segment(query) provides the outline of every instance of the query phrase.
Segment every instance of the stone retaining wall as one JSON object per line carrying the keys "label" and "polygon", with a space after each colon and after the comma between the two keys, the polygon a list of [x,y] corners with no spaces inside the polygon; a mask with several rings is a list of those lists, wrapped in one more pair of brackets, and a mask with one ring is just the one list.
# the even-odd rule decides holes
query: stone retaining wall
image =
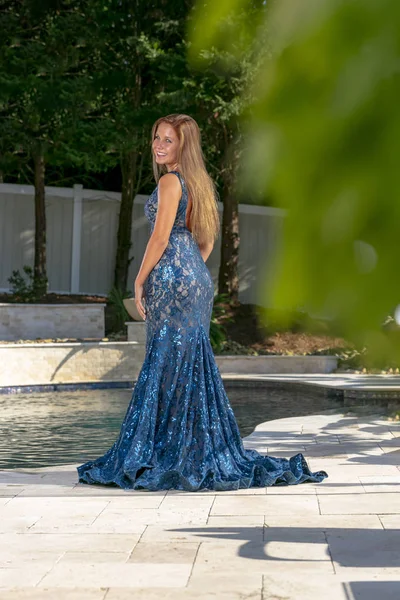
{"label": "stone retaining wall", "polygon": [[[62,383],[131,381],[136,380],[144,360],[145,344],[136,341],[126,342],[89,342],[10,344],[0,344],[0,387]],[[336,367],[336,357],[325,356],[260,356],[256,357],[238,356],[215,356],[221,374],[227,374],[308,373],[331,373]]]}
{"label": "stone retaining wall", "polygon": [[243,356],[229,356],[219,355],[217,359],[218,366],[221,372],[227,373],[246,374],[276,374],[291,373],[295,374],[312,373],[330,373],[337,369],[337,357],[327,355],[309,356],[297,355],[291,356],[279,355]]}
{"label": "stone retaining wall", "polygon": [[9,344],[0,345],[0,387],[58,383],[136,380],[144,358],[144,346],[135,342],[104,342],[90,343],[83,343]]}
{"label": "stone retaining wall", "polygon": [[80,304],[36,304],[0,303],[0,340],[7,340],[11,341],[56,338],[85,338],[102,339],[105,334],[104,309],[106,305],[102,303]]}

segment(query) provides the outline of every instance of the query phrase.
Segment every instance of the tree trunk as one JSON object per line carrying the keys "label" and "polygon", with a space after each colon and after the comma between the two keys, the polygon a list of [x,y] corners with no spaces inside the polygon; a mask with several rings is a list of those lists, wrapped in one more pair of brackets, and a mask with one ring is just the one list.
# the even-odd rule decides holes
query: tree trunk
{"label": "tree trunk", "polygon": [[35,241],[34,264],[34,284],[35,294],[38,299],[42,298],[47,292],[48,287],[46,261],[46,221],[45,198],[45,162],[42,152],[38,151],[33,155],[34,167],[35,206]]}
{"label": "tree trunk", "polygon": [[118,227],[116,259],[114,277],[114,285],[125,293],[127,289],[129,266],[134,257],[129,257],[129,253],[131,248],[131,232],[133,208],[136,173],[137,152],[134,149],[123,154],[121,158],[122,183],[121,198]]}
{"label": "tree trunk", "polygon": [[220,294],[228,294],[230,304],[234,305],[238,303],[239,287],[238,265],[239,257],[239,246],[240,242],[239,231],[239,209],[237,197],[234,191],[234,166],[228,158],[228,162],[223,170],[223,190],[222,199],[223,205],[222,228],[221,251],[218,284],[218,290]]}
{"label": "tree trunk", "polygon": [[239,154],[236,149],[235,139],[236,141],[238,133],[224,124],[222,128],[223,135],[222,137],[225,150],[225,155],[221,166],[223,211],[222,220],[222,232],[220,262],[218,281],[218,293],[229,295],[229,302],[233,307],[239,303],[239,277],[238,273],[239,251],[240,238],[239,233],[239,210],[238,197],[235,191],[236,178],[235,176],[239,161]]}

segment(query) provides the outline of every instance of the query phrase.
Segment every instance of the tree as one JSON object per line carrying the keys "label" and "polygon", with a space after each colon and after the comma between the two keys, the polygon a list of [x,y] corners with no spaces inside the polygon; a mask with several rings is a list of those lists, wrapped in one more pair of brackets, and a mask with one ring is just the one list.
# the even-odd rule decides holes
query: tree
{"label": "tree", "polygon": [[18,157],[19,161],[33,164],[33,179],[35,190],[35,230],[34,285],[37,297],[42,297],[47,291],[45,183],[45,173],[47,162],[65,160],[63,155],[68,144],[69,131],[78,111],[86,110],[80,79],[82,71],[82,53],[79,43],[72,41],[69,34],[73,30],[77,35],[84,24],[77,6],[65,1],[62,11],[56,6],[21,0],[14,0],[4,4],[0,17],[0,27],[3,34],[0,49],[0,107],[3,166],[9,164]]}
{"label": "tree", "polygon": [[239,287],[239,276],[238,271],[240,238],[239,223],[239,205],[241,186],[238,178],[244,144],[243,131],[250,105],[253,99],[252,86],[259,62],[267,50],[266,46],[261,47],[244,44],[246,40],[242,35],[236,36],[235,32],[242,31],[249,19],[255,21],[264,7],[262,3],[254,2],[246,12],[238,10],[237,14],[224,20],[222,32],[232,40],[230,47],[221,49],[216,43],[205,47],[204,41],[215,10],[199,2],[191,23],[188,46],[189,68],[190,77],[197,83],[191,86],[194,92],[195,112],[201,116],[201,121],[205,126],[207,138],[205,148],[213,174],[219,183],[220,197],[223,204],[221,248],[218,282],[218,290],[220,294],[228,294],[231,304],[238,303]]}
{"label": "tree", "polygon": [[90,36],[94,58],[92,69],[93,84],[100,98],[101,109],[98,118],[108,123],[108,146],[120,165],[122,180],[114,277],[114,285],[123,291],[128,287],[128,271],[131,260],[131,228],[134,197],[142,186],[152,179],[150,143],[149,136],[153,122],[165,111],[172,111],[173,104],[170,100],[171,83],[175,81],[173,73],[177,56],[174,51],[175,46],[180,44],[183,19],[187,9],[184,3],[177,3],[174,7],[174,19],[170,18],[171,4],[161,0],[145,4],[139,0],[130,0],[124,3],[123,13],[119,0],[109,0],[104,5],[94,0],[85,9],[90,25]]}

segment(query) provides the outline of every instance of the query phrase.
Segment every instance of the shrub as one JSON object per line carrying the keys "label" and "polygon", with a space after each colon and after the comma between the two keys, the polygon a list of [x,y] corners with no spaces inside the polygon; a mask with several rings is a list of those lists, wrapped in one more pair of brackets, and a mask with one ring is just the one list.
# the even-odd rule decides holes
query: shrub
{"label": "shrub", "polygon": [[36,302],[41,299],[46,292],[48,282],[47,278],[35,278],[33,268],[27,265],[23,265],[23,274],[18,270],[13,270],[11,276],[7,279],[11,286],[11,292],[14,302],[19,302],[23,303]]}

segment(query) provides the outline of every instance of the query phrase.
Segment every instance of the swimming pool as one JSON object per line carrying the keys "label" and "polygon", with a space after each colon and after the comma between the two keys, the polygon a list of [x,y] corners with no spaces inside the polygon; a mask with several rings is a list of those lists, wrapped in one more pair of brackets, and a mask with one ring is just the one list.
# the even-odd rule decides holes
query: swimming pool
{"label": "swimming pool", "polygon": [[[0,396],[0,469],[38,467],[80,463],[102,455],[115,441],[132,394],[132,389],[98,389],[90,390],[25,393]],[[275,383],[257,385],[241,384],[237,381],[224,383],[229,398],[238,422],[242,437],[249,435],[259,423],[274,419],[311,414],[341,406],[340,400],[324,396],[321,392],[305,390],[295,385],[280,386]]]}

